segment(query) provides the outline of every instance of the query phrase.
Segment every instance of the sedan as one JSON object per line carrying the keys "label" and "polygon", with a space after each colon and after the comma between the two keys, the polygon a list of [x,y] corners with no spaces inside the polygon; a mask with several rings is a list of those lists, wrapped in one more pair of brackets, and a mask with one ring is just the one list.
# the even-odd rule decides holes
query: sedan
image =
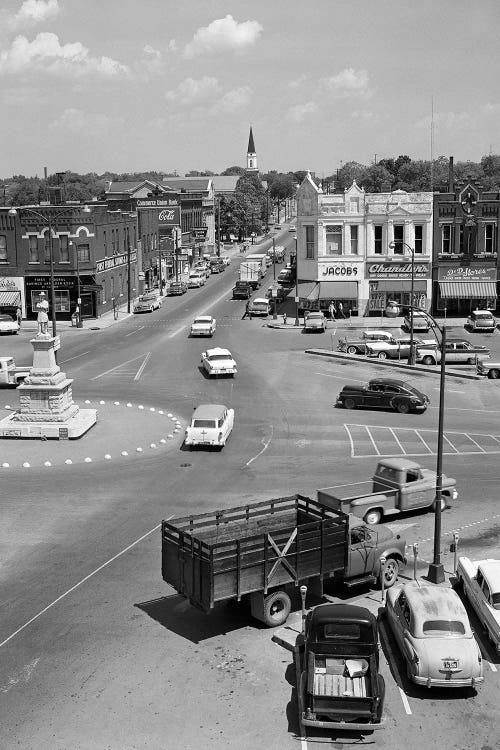
{"label": "sedan", "polygon": [[167,289],[167,296],[173,296],[182,295],[186,293],[188,288],[187,283],[183,281],[176,282],[171,282]]}
{"label": "sedan", "polygon": [[473,331],[496,331],[497,320],[489,310],[477,310],[472,312],[467,319],[465,326]]}
{"label": "sedan", "polygon": [[237,372],[237,368],[236,363],[229,350],[222,348],[214,348],[202,353],[201,363],[208,376],[229,375],[234,376]]}
{"label": "sedan", "polygon": [[482,655],[473,634],[465,608],[456,592],[450,588],[422,585],[415,580],[406,584],[389,589],[387,596],[386,611],[388,623],[394,635],[406,665],[408,677],[417,684],[429,687],[474,687],[484,681]]}
{"label": "sedan", "polygon": [[[403,359],[408,357],[410,353],[410,347],[411,339],[406,337],[404,338],[397,338],[386,341],[376,341],[368,343],[366,347],[366,355],[372,357],[376,357],[380,359]],[[435,345],[435,339],[425,340],[421,340],[414,338],[413,341],[414,346]]]}
{"label": "sedan", "polygon": [[0,333],[17,334],[20,328],[19,323],[15,320],[8,314],[0,314]]}
{"label": "sedan", "polygon": [[195,288],[199,287],[204,286],[206,281],[206,277],[205,273],[201,272],[193,272],[189,274],[188,285],[189,288]]}
{"label": "sedan", "polygon": [[162,302],[162,297],[157,293],[159,292],[152,290],[154,291],[149,291],[140,296],[134,306],[134,313],[151,312],[156,309],[160,309]]}
{"label": "sedan", "polygon": [[205,336],[212,337],[216,329],[216,319],[210,316],[200,316],[195,318],[191,326],[190,330],[190,334],[192,337],[199,336]]}
{"label": "sedan", "polygon": [[377,378],[362,386],[357,385],[345,386],[340,393],[337,400],[337,406],[348,409],[363,408],[374,408],[393,409],[398,412],[404,414],[411,412],[424,412],[430,402],[427,396],[406,382],[385,378]]}
{"label": "sedan", "polygon": [[193,413],[190,425],[186,428],[184,444],[187,446],[214,446],[222,450],[228,439],[232,431],[234,424],[234,410],[221,404],[204,404],[197,407]]}
{"label": "sedan", "polygon": [[326,319],[323,313],[315,311],[317,312],[308,312],[305,317],[304,328],[306,332],[310,331],[323,332],[326,330]]}
{"label": "sedan", "polygon": [[497,652],[500,653],[500,560],[494,559],[488,559],[476,561],[471,560],[467,557],[459,557],[456,574],[458,582],[487,633],[490,641],[494,646]]}
{"label": "sedan", "polygon": [[[470,341],[450,338],[446,340],[445,353],[445,362],[459,364],[475,364],[479,358],[488,358],[490,355],[490,351],[487,347],[473,344]],[[417,354],[416,361],[425,365],[433,365],[441,362],[441,348],[436,345],[432,347],[422,346],[417,349]]]}

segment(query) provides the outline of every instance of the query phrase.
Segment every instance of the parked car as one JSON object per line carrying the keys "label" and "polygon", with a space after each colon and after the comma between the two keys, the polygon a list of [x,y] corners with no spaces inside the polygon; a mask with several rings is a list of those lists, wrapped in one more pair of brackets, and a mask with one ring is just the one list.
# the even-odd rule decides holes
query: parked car
{"label": "parked car", "polygon": [[491,379],[496,379],[500,378],[500,360],[491,361],[479,360],[477,364],[476,370],[478,374],[486,376]]}
{"label": "parked car", "polygon": [[237,367],[236,363],[228,349],[217,347],[202,353],[201,362],[204,369],[209,376],[228,375],[234,376],[237,372]]}
{"label": "parked car", "polygon": [[215,332],[216,328],[216,319],[210,316],[197,316],[191,325],[190,332],[191,337],[199,336],[205,336],[212,337]]}
{"label": "parked car", "polygon": [[[446,341],[445,358],[445,363],[466,364],[475,364],[479,358],[486,358],[490,356],[490,350],[484,346],[474,345],[470,342],[466,340],[448,338]],[[441,360],[441,348],[436,344],[433,346],[417,348],[416,362],[428,365],[438,364]]]}
{"label": "parked car", "polygon": [[408,677],[417,684],[428,687],[475,687],[484,681],[482,655],[471,629],[466,610],[454,589],[438,586],[427,586],[415,581],[391,588],[387,594],[386,612],[388,623],[394,635],[406,665]]}
{"label": "parked car", "polygon": [[274,297],[272,293],[273,291],[273,287],[271,284],[266,291],[266,296],[270,299],[276,299],[278,303],[282,302],[286,297],[287,291],[281,286],[275,287],[276,294]]}
{"label": "parked car", "polygon": [[197,445],[206,446],[214,446],[222,449],[232,431],[234,424],[234,410],[221,404],[204,404],[197,407],[193,413],[190,425],[186,428],[184,443],[187,446],[193,446]]}
{"label": "parked car", "polygon": [[290,268],[285,268],[280,271],[278,275],[277,280],[278,284],[290,285],[294,282],[295,278],[294,271]]}
{"label": "parked car", "polygon": [[354,385],[344,386],[337,399],[337,406],[348,409],[363,408],[374,408],[393,409],[400,413],[419,412],[425,411],[430,401],[427,396],[406,382],[387,378],[371,379],[366,385]]}
{"label": "parked car", "polygon": [[186,281],[171,281],[166,290],[167,296],[173,296],[182,295],[186,293],[188,288]]}
{"label": "parked car", "polygon": [[221,258],[221,259],[225,265],[225,266],[229,266],[231,263],[231,259],[229,256],[225,255],[224,256],[220,256]]}
{"label": "parked car", "polygon": [[18,321],[14,319],[8,314],[0,314],[0,333],[15,334],[19,332],[20,327]]}
{"label": "parked car", "polygon": [[361,338],[353,339],[348,339],[347,336],[339,338],[336,350],[345,352],[350,355],[361,354],[366,354],[367,344],[372,341],[391,341],[393,337],[392,333],[383,330],[375,329],[369,329],[362,331]]}
{"label": "parked car", "polygon": [[471,312],[466,322],[466,327],[472,331],[480,331],[484,332],[496,330],[497,322],[491,311],[487,310],[476,310]]}
{"label": "parked car", "polygon": [[289,230],[287,231],[294,233],[296,232],[296,227],[294,225],[290,225]]}
{"label": "parked car", "polygon": [[206,276],[204,272],[200,271],[196,271],[189,274],[188,283],[188,288],[195,288],[200,287],[205,285],[206,280]]}
{"label": "parked car", "polygon": [[195,262],[192,268],[191,273],[203,273],[207,279],[211,275],[211,267],[209,262],[205,260],[201,260]]}
{"label": "parked car", "polygon": [[[429,317],[425,313],[414,310],[413,313],[413,331],[428,332],[430,327]],[[405,330],[409,332],[411,324],[411,315],[407,314],[404,318],[403,323],[401,327]]]}
{"label": "parked car", "polygon": [[253,291],[253,287],[249,282],[245,281],[238,280],[235,285],[232,291],[232,299],[250,299]]}
{"label": "parked car", "polygon": [[458,561],[456,575],[458,583],[474,610],[496,651],[500,654],[500,560],[492,559],[473,561],[466,557],[460,557]]}
{"label": "parked car", "polygon": [[[372,357],[376,357],[380,359],[404,359],[409,357],[411,339],[407,337],[391,339],[386,341],[378,341],[368,342],[366,346],[366,355]],[[421,340],[414,338],[413,341],[414,346],[431,345],[435,345],[435,339],[427,340]]]}
{"label": "parked car", "polygon": [[274,227],[275,230],[281,230],[282,228],[280,224],[275,224]]}
{"label": "parked car", "polygon": [[271,306],[270,302],[268,298],[255,298],[251,300],[248,308],[248,312],[252,315],[261,316],[267,316],[271,310]]}
{"label": "parked car", "polygon": [[220,273],[224,271],[226,267],[222,259],[218,257],[210,257],[210,269],[211,273]]}
{"label": "parked car", "polygon": [[146,292],[138,298],[134,305],[133,313],[152,312],[156,309],[161,309],[162,299],[157,290],[152,290],[147,292]]}
{"label": "parked car", "polygon": [[304,330],[307,332],[313,331],[320,332],[324,332],[326,329],[326,319],[323,313],[319,311],[314,311],[308,312],[306,311],[305,315]]}

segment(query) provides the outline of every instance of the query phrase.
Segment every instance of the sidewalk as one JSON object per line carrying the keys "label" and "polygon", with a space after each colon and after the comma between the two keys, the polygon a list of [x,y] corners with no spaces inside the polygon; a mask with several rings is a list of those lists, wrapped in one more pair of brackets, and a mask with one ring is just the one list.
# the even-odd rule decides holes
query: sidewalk
{"label": "sidewalk", "polygon": [[[354,330],[371,329],[401,329],[403,322],[403,317],[391,318],[376,316],[374,317],[355,317],[343,319],[327,320],[327,330],[338,329]],[[287,324],[283,325],[283,314],[278,314],[277,320],[272,320],[268,321],[267,325],[272,328],[293,329],[303,328],[304,324],[304,317],[299,315],[299,326],[295,326],[295,313],[291,314],[287,312]],[[447,329],[454,328],[458,328],[465,331],[464,326],[466,322],[466,318],[434,318],[439,326],[446,325]],[[432,330],[426,333],[414,331],[415,338],[428,337],[432,337]]]}

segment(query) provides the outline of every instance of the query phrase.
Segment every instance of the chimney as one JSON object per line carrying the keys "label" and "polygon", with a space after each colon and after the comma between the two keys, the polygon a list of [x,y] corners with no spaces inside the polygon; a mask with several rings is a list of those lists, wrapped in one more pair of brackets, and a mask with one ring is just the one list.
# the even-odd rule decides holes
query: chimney
{"label": "chimney", "polygon": [[448,192],[450,193],[454,193],[454,157],[450,155],[449,160],[449,165],[448,188]]}

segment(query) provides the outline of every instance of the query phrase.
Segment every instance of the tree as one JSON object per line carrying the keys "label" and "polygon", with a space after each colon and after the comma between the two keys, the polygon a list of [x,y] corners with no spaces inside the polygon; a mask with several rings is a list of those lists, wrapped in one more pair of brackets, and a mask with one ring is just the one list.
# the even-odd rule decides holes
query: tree
{"label": "tree", "polygon": [[239,166],[233,166],[224,170],[221,174],[223,176],[240,176],[244,174],[245,174],[245,169]]}

